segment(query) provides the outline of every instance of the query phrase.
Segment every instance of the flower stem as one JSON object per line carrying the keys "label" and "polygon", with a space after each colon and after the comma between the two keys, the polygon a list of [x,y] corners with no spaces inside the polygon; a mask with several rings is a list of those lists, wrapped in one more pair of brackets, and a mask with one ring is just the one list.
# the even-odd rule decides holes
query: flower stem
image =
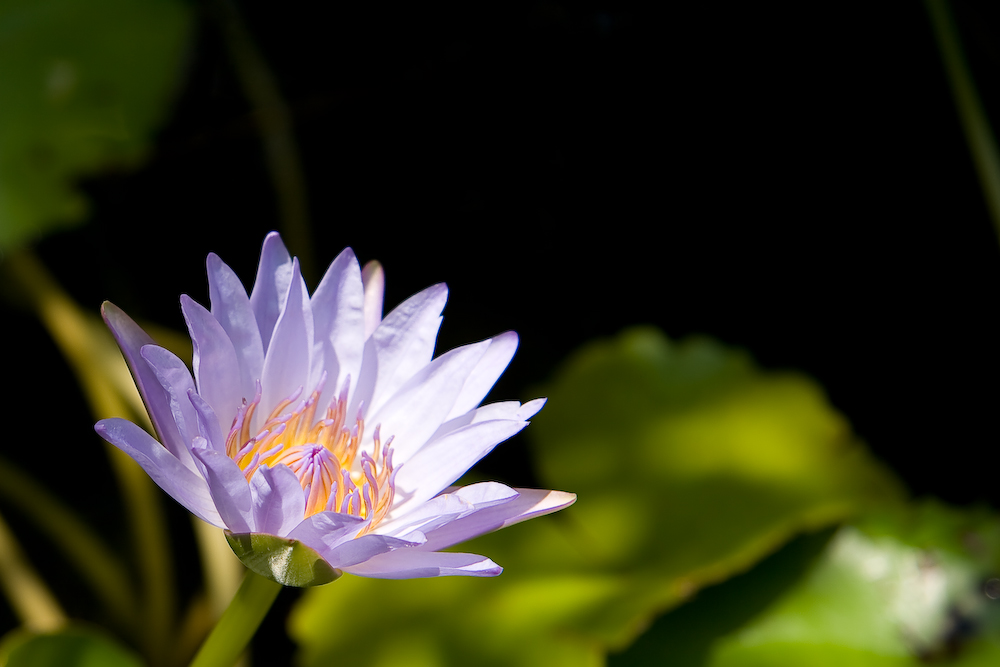
{"label": "flower stem", "polygon": [[945,70],[965,136],[996,233],[1000,236],[1000,156],[987,114],[976,89],[972,74],[963,52],[959,31],[947,2],[943,0],[925,0],[932,26],[944,64]]}
{"label": "flower stem", "polygon": [[282,585],[248,571],[240,587],[229,606],[196,655],[189,667],[232,667],[255,633],[281,589]]}

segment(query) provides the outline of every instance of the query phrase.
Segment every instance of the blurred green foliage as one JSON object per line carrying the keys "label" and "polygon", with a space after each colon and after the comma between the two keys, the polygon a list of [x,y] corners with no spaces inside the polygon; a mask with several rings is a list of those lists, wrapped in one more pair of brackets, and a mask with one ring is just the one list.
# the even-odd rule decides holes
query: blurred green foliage
{"label": "blurred green foliage", "polygon": [[917,506],[877,512],[841,529],[805,577],[748,625],[716,641],[705,664],[714,667],[825,665],[856,665],[860,667],[913,666],[930,663],[963,666],[1000,664],[1000,605],[983,594],[983,584],[1000,564],[1000,520],[985,511],[957,511],[931,501]]}
{"label": "blurred green foliage", "polygon": [[134,164],[149,147],[151,134],[168,115],[168,101],[181,76],[183,56],[192,24],[190,7],[179,0],[0,0],[0,157],[0,248],[7,248],[37,238],[49,228],[83,219],[87,204],[73,183],[80,177],[97,170]]}
{"label": "blurred green foliage", "polygon": [[0,648],[0,663],[8,667],[142,667],[143,663],[136,655],[96,630],[82,627],[70,627],[58,632],[36,635],[21,633],[8,635]]}
{"label": "blurred green foliage", "polygon": [[[689,598],[697,589],[745,570],[799,532],[831,525],[869,508],[900,503],[903,494],[896,479],[872,459],[812,381],[794,373],[761,373],[746,355],[703,338],[675,344],[656,330],[641,328],[585,346],[568,360],[552,383],[539,392],[551,400],[529,429],[542,484],[579,493],[578,503],[562,513],[477,539],[461,550],[488,554],[507,569],[497,580],[446,580],[382,581],[345,577],[337,585],[309,590],[290,619],[290,634],[301,644],[301,663],[308,666],[344,661],[365,665],[392,664],[403,654],[420,657],[410,664],[449,665],[464,662],[486,665],[601,665],[609,651],[626,648],[657,615]],[[359,640],[358,628],[393,626],[394,632],[371,645]]]}

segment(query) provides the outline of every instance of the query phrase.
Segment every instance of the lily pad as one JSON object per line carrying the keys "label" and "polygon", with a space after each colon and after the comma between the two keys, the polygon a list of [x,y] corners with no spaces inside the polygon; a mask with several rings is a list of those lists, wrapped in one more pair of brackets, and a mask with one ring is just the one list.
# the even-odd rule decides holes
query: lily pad
{"label": "lily pad", "polygon": [[[550,402],[529,430],[541,478],[548,484],[578,492],[578,502],[564,514],[586,541],[587,571],[616,573],[629,583],[620,597],[598,608],[575,630],[616,650],[627,645],[657,613],[679,603],[694,590],[744,570],[802,530],[814,530],[846,519],[874,504],[899,501],[904,494],[897,480],[854,438],[845,419],[830,407],[819,386],[797,372],[760,372],[747,355],[703,338],[675,344],[653,328],[636,328],[610,341],[594,343],[573,356],[547,390]],[[540,553],[531,558],[536,567],[554,568],[557,564]]]}
{"label": "lily pad", "polygon": [[314,550],[297,540],[257,533],[237,534],[225,531],[226,538],[234,552],[243,564],[254,572],[270,580],[286,586],[299,587],[308,587],[322,585],[335,580],[341,576],[342,572],[332,567]]}
{"label": "lily pad", "polygon": [[[349,655],[361,665],[381,664],[404,650],[409,639],[389,635],[359,654],[354,650],[356,628],[382,623],[419,637],[428,666],[465,662],[487,665],[528,664],[564,665],[603,664],[607,653],[627,647],[660,613],[688,599],[697,589],[744,571],[799,532],[830,526],[878,504],[900,502],[902,487],[852,435],[846,421],[831,408],[815,383],[800,374],[760,372],[746,354],[702,338],[676,344],[654,329],[641,328],[587,346],[570,357],[551,384],[532,395],[547,395],[550,401],[527,430],[544,486],[578,493],[577,505],[557,514],[506,529],[462,545],[460,550],[486,554],[506,568],[498,580],[429,580],[389,582],[348,578],[332,590],[308,591],[290,619],[290,633],[300,644],[302,665],[322,665]],[[352,624],[336,624],[350,608]]]}
{"label": "lily pad", "polygon": [[5,0],[0,6],[0,156],[0,247],[6,248],[33,239],[52,227],[81,220],[87,205],[72,183],[79,177],[101,169],[134,165],[148,149],[151,134],[167,114],[167,103],[180,77],[185,48],[192,24],[189,4],[178,0]]}
{"label": "lily pad", "polygon": [[918,667],[929,662],[945,665],[1000,665],[1000,603],[989,596],[983,586],[1000,568],[1000,520],[986,511],[960,511],[929,501],[917,507],[880,512],[841,529],[805,578],[746,626],[716,641],[707,664],[711,667],[838,665]]}

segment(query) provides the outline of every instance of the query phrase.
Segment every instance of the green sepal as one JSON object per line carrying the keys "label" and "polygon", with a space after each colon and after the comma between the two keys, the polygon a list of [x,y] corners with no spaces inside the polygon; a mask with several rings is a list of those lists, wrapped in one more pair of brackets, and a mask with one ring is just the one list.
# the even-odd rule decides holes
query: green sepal
{"label": "green sepal", "polygon": [[232,549],[241,562],[254,572],[270,580],[286,586],[299,587],[312,587],[332,582],[342,575],[341,571],[330,566],[316,551],[297,540],[259,533],[234,534],[226,529],[225,536]]}

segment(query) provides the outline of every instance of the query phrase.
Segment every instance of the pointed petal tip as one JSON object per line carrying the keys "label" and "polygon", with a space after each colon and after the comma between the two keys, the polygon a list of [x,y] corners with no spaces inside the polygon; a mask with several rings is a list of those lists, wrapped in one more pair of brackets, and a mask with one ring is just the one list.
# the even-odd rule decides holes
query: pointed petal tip
{"label": "pointed petal tip", "polygon": [[334,260],[334,262],[338,261],[342,257],[353,260],[354,262],[359,264],[356,256],[351,247],[345,247],[338,255]]}
{"label": "pointed petal tip", "polygon": [[493,336],[491,340],[495,342],[499,341],[512,342],[516,347],[519,342],[519,337],[517,333],[513,330],[509,330]]}
{"label": "pointed petal tip", "polygon": [[446,283],[441,282],[430,286],[427,290],[429,295],[436,297],[440,297],[447,298],[448,291],[448,287]]}
{"label": "pointed petal tip", "polygon": [[526,421],[532,418],[543,408],[547,401],[547,397],[542,397],[524,403],[518,411],[517,417],[525,421]]}
{"label": "pointed petal tip", "polygon": [[552,502],[552,506],[554,510],[558,510],[563,509],[572,505],[576,502],[578,495],[573,493],[554,490],[550,492],[549,497]]}
{"label": "pointed petal tip", "polygon": [[101,304],[101,315],[107,326],[117,332],[120,327],[120,323],[134,322],[131,319],[123,310],[110,301],[106,300]]}
{"label": "pointed petal tip", "polygon": [[498,576],[503,572],[503,568],[491,560],[489,560],[490,566],[478,571],[479,576],[489,577],[493,577]]}

